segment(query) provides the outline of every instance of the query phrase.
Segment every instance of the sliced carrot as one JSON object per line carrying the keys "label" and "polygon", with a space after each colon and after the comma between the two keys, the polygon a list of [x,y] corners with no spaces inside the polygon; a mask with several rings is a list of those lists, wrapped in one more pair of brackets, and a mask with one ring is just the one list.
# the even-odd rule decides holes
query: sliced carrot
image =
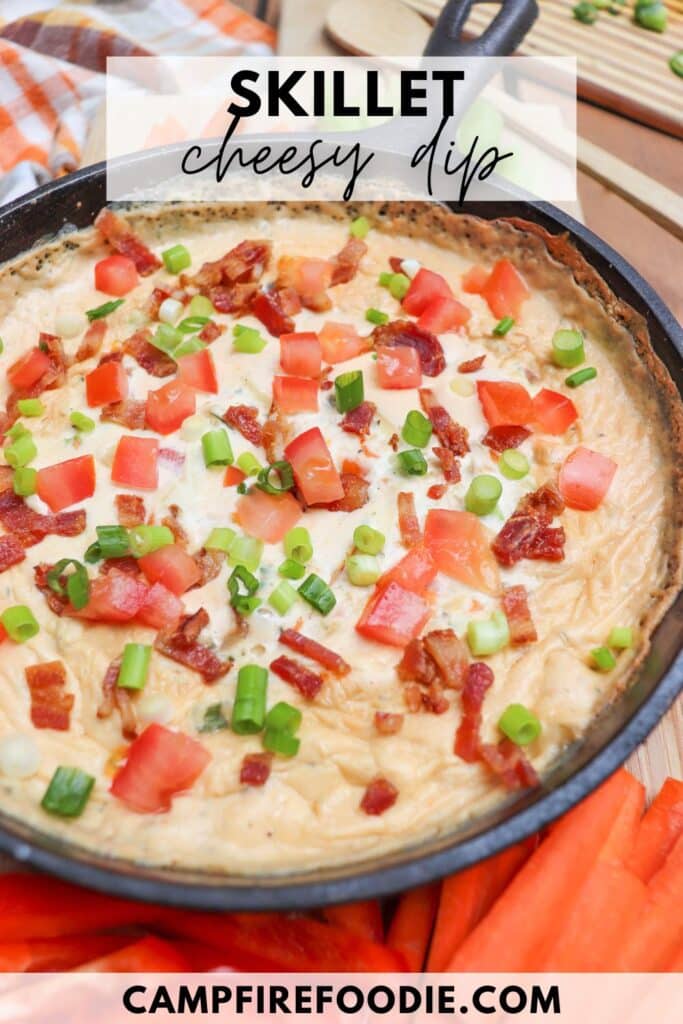
{"label": "sliced carrot", "polygon": [[122,935],[79,935],[75,936],[4,943],[0,943],[0,973],[52,972],[70,970],[92,959],[106,955],[128,943],[131,939]]}
{"label": "sliced carrot", "polygon": [[614,818],[609,832],[605,842],[600,850],[599,859],[603,861],[616,861],[624,863],[632,852],[644,810],[646,794],[643,784],[627,772],[622,775],[624,790],[622,802]]}
{"label": "sliced carrot", "polygon": [[439,886],[436,884],[423,886],[405,893],[400,898],[387,933],[387,945],[403,955],[409,969],[414,972],[420,972],[424,969],[426,956],[437,910],[439,895]]}
{"label": "sliced carrot", "polygon": [[534,840],[517,844],[488,859],[444,880],[442,887],[436,923],[428,957],[427,970],[431,972],[442,972],[467,936],[482,919],[531,853],[535,844]]}
{"label": "sliced carrot", "polygon": [[644,817],[636,836],[634,849],[627,863],[628,868],[646,882],[661,868],[679,836],[683,833],[683,781],[669,777],[665,782]]}
{"label": "sliced carrot", "polygon": [[683,944],[679,946],[679,947],[675,955],[666,968],[667,972],[674,973],[683,973]]}
{"label": "sliced carrot", "polygon": [[169,973],[181,973],[190,971],[190,962],[169,942],[150,935],[130,944],[111,954],[90,961],[77,968],[78,972],[109,973],[142,973],[146,972]]}
{"label": "sliced carrot", "polygon": [[621,769],[585,800],[566,814],[519,872],[485,917],[465,940],[447,966],[447,971],[458,972],[496,971],[509,972],[531,970],[539,963],[543,950],[555,941],[579,890],[597,859],[610,832],[614,819],[631,787],[629,774]]}
{"label": "sliced carrot", "polygon": [[323,916],[328,923],[345,929],[373,942],[381,943],[384,938],[384,929],[380,904],[377,900],[368,900],[347,904],[327,907],[322,910]]}

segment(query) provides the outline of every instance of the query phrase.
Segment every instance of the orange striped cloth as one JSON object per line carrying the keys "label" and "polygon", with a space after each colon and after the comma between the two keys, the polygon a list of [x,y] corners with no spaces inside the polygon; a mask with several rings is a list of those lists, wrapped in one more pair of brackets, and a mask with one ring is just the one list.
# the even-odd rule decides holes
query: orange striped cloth
{"label": "orange striped cloth", "polygon": [[212,55],[271,52],[275,41],[273,29],[226,0],[149,0],[145,3],[83,2],[61,3],[48,0],[2,0],[0,7],[0,175],[15,169],[9,196],[7,187],[0,189],[0,201],[5,201],[47,179],[77,168],[90,121],[104,96],[106,57],[158,54]]}

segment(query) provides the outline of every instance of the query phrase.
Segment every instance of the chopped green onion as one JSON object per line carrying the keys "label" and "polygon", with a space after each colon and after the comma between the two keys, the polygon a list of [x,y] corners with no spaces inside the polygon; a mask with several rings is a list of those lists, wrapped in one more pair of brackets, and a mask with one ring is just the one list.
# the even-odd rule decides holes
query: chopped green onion
{"label": "chopped green onion", "polygon": [[402,430],[402,437],[405,442],[413,447],[424,448],[429,442],[431,438],[433,429],[431,421],[418,410],[411,410],[407,415]]}
{"label": "chopped green onion", "polygon": [[378,560],[375,556],[367,554],[353,554],[346,557],[346,569],[349,580],[354,586],[371,586],[376,582],[381,574],[381,572]]}
{"label": "chopped green onion", "polygon": [[391,295],[396,299],[400,301],[405,297],[410,286],[410,280],[404,273],[395,273],[392,276],[388,286]]}
{"label": "chopped green onion", "polygon": [[557,366],[565,368],[573,368],[585,361],[584,337],[578,330],[560,329],[555,332],[552,339],[553,360]]}
{"label": "chopped green onion", "polygon": [[240,454],[236,461],[237,465],[246,476],[256,476],[262,468],[261,464],[255,456],[250,452],[245,452]]}
{"label": "chopped green onion", "polygon": [[248,490],[247,484],[243,481],[237,485],[237,492],[241,495],[246,494]]}
{"label": "chopped green onion", "polygon": [[204,545],[207,550],[217,550],[222,551],[227,554],[233,542],[237,535],[233,529],[226,527],[218,527],[212,529]]}
{"label": "chopped green onion", "polygon": [[206,343],[195,337],[186,337],[177,345],[172,354],[174,359],[178,360],[183,356],[189,355],[202,350],[207,347]]}
{"label": "chopped green onion", "polygon": [[178,274],[183,270],[188,268],[191,264],[191,257],[187,248],[182,244],[177,244],[162,252],[161,256],[167,271],[173,274]]}
{"label": "chopped green onion", "polygon": [[368,322],[378,325],[382,325],[388,322],[389,318],[388,314],[372,307],[366,310],[365,317]]}
{"label": "chopped green onion", "polygon": [[36,635],[39,631],[39,625],[30,609],[22,604],[5,609],[0,615],[0,620],[4,628],[11,639],[18,643],[24,643]]}
{"label": "chopped green onion", "polygon": [[378,278],[378,283],[380,286],[388,288],[391,281],[394,275],[392,271],[387,271],[385,272],[381,272]]}
{"label": "chopped green onion", "polygon": [[683,77],[683,50],[679,50],[671,56],[668,63],[671,70],[679,77]]}
{"label": "chopped green onion", "polygon": [[96,526],[96,532],[101,553],[103,558],[118,558],[128,554],[130,550],[128,531],[124,527],[118,526]]}
{"label": "chopped green onion", "polygon": [[345,413],[354,410],[364,402],[364,384],[362,370],[356,370],[343,373],[336,377],[334,382],[336,403],[337,408],[340,413]]}
{"label": "chopped green onion", "polygon": [[17,468],[26,466],[37,456],[37,449],[32,436],[28,431],[19,436],[9,445],[4,448],[5,459],[12,468]]}
{"label": "chopped green onion", "polygon": [[128,534],[130,550],[134,557],[139,558],[172,544],[175,540],[173,533],[169,527],[162,525],[151,525],[141,524],[130,529]]}
{"label": "chopped green onion", "polygon": [[147,681],[149,666],[152,650],[151,646],[138,643],[125,644],[117,681],[117,685],[122,688],[139,690],[143,689]]}
{"label": "chopped green onion", "polygon": [[14,425],[5,432],[5,436],[13,440],[30,433],[27,427],[18,420]]}
{"label": "chopped green onion", "polygon": [[282,701],[274,705],[268,712],[265,719],[265,727],[276,732],[283,732],[291,734],[295,733],[299,729],[302,719],[302,714],[300,710],[286,702]]}
{"label": "chopped green onion", "polygon": [[584,383],[597,377],[597,370],[593,367],[587,367],[572,374],[565,379],[565,384],[572,388],[576,388],[580,386]]}
{"label": "chopped green onion", "polygon": [[663,3],[657,2],[652,3],[637,3],[634,12],[634,19],[637,24],[649,30],[655,31],[660,33],[664,32],[667,26],[667,8]]}
{"label": "chopped green onion", "polygon": [[607,672],[616,667],[616,660],[613,653],[605,646],[596,648],[591,651],[591,656],[595,665],[600,671]]}
{"label": "chopped green onion", "polygon": [[492,613],[490,618],[486,620],[471,620],[467,626],[467,641],[472,653],[475,657],[493,654],[507,646],[510,638],[507,619],[503,611],[497,610]]}
{"label": "chopped green onion", "polygon": [[227,431],[220,429],[205,432],[201,439],[203,453],[206,466],[219,465],[224,466],[233,464],[234,458],[232,449]]}
{"label": "chopped green onion", "polygon": [[[282,460],[273,463],[258,472],[256,486],[261,490],[269,494],[281,494],[292,489],[294,485],[294,477],[292,468],[289,462]],[[277,485],[274,480],[278,481]]]}
{"label": "chopped green onion", "polygon": [[27,417],[37,417],[41,415],[45,412],[45,407],[39,398],[28,398],[26,399],[19,399],[17,403],[18,410],[21,415]]}
{"label": "chopped green onion", "polygon": [[2,338],[0,338],[0,355],[2,355],[4,351],[4,342]]}
{"label": "chopped green onion", "polygon": [[492,334],[498,337],[503,337],[511,330],[515,323],[514,319],[509,316],[505,316],[496,324],[492,331]]}
{"label": "chopped green onion", "polygon": [[521,704],[513,703],[506,708],[498,722],[499,730],[518,746],[525,746],[535,741],[541,733],[541,723],[534,713]]}
{"label": "chopped green onion", "polygon": [[598,11],[594,4],[585,0],[581,0],[581,2],[574,6],[572,13],[575,19],[584,24],[593,24],[596,20],[598,16]]}
{"label": "chopped green onion", "polygon": [[261,352],[265,347],[268,341],[255,329],[238,324],[233,327],[233,347],[236,351],[251,354],[256,354]]}
{"label": "chopped green onion", "polygon": [[165,353],[171,355],[179,345],[183,339],[182,334],[174,327],[164,323],[160,323],[150,341],[151,344]]}
{"label": "chopped green onion", "polygon": [[265,668],[255,665],[245,665],[239,669],[235,699],[232,711],[231,725],[234,732],[241,735],[255,734],[263,730],[266,713],[266,692],[268,680],[268,672]]}
{"label": "chopped green onion", "polygon": [[49,813],[64,817],[74,818],[79,816],[84,810],[95,782],[94,777],[75,767],[59,766],[55,771],[41,802],[42,808]]}
{"label": "chopped green onion", "polygon": [[110,300],[95,308],[86,311],[86,315],[89,321],[92,321],[104,318],[112,313],[122,305],[125,300],[121,298],[118,299]]}
{"label": "chopped green onion", "polygon": [[633,630],[629,627],[614,627],[611,631],[607,642],[609,647],[617,649],[627,649],[633,647]]}
{"label": "chopped green onion", "polygon": [[[90,594],[90,583],[85,566],[75,559],[65,558],[58,561],[46,574],[46,581],[49,587],[60,596],[67,596],[74,609],[79,610],[87,605]],[[70,566],[74,571],[67,575],[66,571]],[[62,577],[66,577],[66,586],[62,582]]]}
{"label": "chopped green onion", "polygon": [[294,560],[299,563],[304,564],[310,560],[313,554],[313,547],[309,531],[303,527],[294,527],[288,531],[284,538],[284,549],[287,557]]}
{"label": "chopped green onion", "polygon": [[400,472],[405,475],[418,476],[424,476],[428,471],[428,465],[422,452],[418,449],[411,449],[397,453],[396,459]]}
{"label": "chopped green onion", "polygon": [[504,450],[501,454],[498,465],[499,470],[507,479],[522,479],[528,472],[530,467],[529,462],[525,455],[516,449],[512,448]]}
{"label": "chopped green onion", "polygon": [[296,737],[285,731],[270,729],[266,729],[262,740],[264,748],[270,752],[289,757],[295,756],[298,752],[300,747],[300,740]]}
{"label": "chopped green onion", "polygon": [[95,421],[86,415],[77,411],[75,411],[70,414],[70,424],[76,429],[84,433],[88,433],[94,430],[96,425]]}
{"label": "chopped green onion", "polygon": [[244,535],[237,535],[231,543],[228,553],[228,560],[231,565],[236,566],[243,566],[251,572],[255,572],[259,567],[263,553],[263,541]]}
{"label": "chopped green onion", "polygon": [[353,542],[355,547],[364,554],[377,555],[384,547],[386,538],[381,532],[367,525],[361,525],[355,528],[353,536]]}
{"label": "chopped green onion", "polygon": [[203,720],[198,730],[201,733],[210,733],[229,728],[229,724],[223,712],[223,707],[221,703],[217,703],[207,707],[204,713]]}
{"label": "chopped green onion", "polygon": [[205,316],[192,316],[185,318],[176,325],[178,331],[179,331],[183,334],[192,334],[201,330],[206,324],[210,322],[210,318]]}
{"label": "chopped green onion", "polygon": [[259,586],[259,580],[243,565],[236,565],[229,578],[227,584],[230,595],[230,604],[237,613],[244,615],[248,615],[261,605],[261,599],[254,597]]}
{"label": "chopped green onion", "polygon": [[298,596],[297,592],[287,581],[282,579],[268,597],[268,603],[281,615],[286,614],[295,602]]}
{"label": "chopped green onion", "polygon": [[278,574],[288,579],[300,579],[305,575],[306,569],[304,565],[289,557],[282,562],[278,569]]}
{"label": "chopped green onion", "polygon": [[355,219],[352,222],[349,229],[349,233],[354,237],[360,239],[364,239],[370,231],[370,224],[366,217],[360,216]]}
{"label": "chopped green onion", "polygon": [[501,482],[495,477],[487,474],[483,474],[473,477],[465,497],[465,509],[479,516],[487,515],[494,511],[502,492]]}
{"label": "chopped green onion", "polygon": [[13,479],[13,489],[15,494],[22,497],[26,497],[35,494],[37,485],[37,472],[34,468],[28,467],[19,467],[14,470]]}
{"label": "chopped green onion", "polygon": [[336,599],[332,590],[325,581],[315,574],[310,574],[299,587],[298,591],[302,598],[325,617],[336,606]]}
{"label": "chopped green onion", "polygon": [[214,314],[215,310],[211,301],[203,295],[194,295],[190,301],[188,309],[189,315],[209,318]]}

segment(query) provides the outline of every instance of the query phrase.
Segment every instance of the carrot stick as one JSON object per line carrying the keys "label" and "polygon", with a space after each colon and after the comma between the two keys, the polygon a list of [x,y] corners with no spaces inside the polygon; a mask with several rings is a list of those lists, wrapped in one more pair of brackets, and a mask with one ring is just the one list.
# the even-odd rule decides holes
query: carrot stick
{"label": "carrot stick", "polygon": [[447,966],[447,971],[460,972],[494,971],[507,972],[530,970],[541,960],[540,952],[554,942],[581,886],[587,877],[608,837],[615,818],[631,787],[631,777],[623,768],[586,799],[566,814],[519,872],[485,917],[465,940]]}
{"label": "carrot stick", "polygon": [[78,968],[76,972],[119,973],[142,973],[146,972],[165,973],[190,972],[191,966],[188,960],[168,942],[154,936],[149,935],[105,956],[91,960]]}
{"label": "carrot stick", "polygon": [[646,795],[644,785],[633,776],[624,771],[623,785],[624,790],[622,802],[611,825],[607,838],[600,851],[599,856],[600,861],[615,861],[623,864],[633,851],[644,811]]}
{"label": "carrot stick", "polygon": [[646,883],[661,868],[679,836],[683,833],[683,781],[668,777],[642,820],[640,828],[637,833],[633,852],[627,863],[628,868]]}
{"label": "carrot stick", "polygon": [[431,972],[442,972],[465,938],[485,915],[503,890],[532,852],[533,842],[526,841],[515,845],[488,859],[444,880],[442,886],[437,917],[427,963],[427,970]]}
{"label": "carrot stick", "polygon": [[109,953],[130,942],[130,938],[122,935],[82,935],[76,936],[5,943],[0,943],[0,973],[47,972],[70,970],[85,962]]}
{"label": "carrot stick", "polygon": [[668,965],[666,971],[672,973],[683,973],[683,943],[679,948],[672,961]]}
{"label": "carrot stick", "polygon": [[384,938],[384,930],[380,903],[376,900],[369,900],[352,903],[326,907],[322,909],[323,916],[328,923],[343,928],[372,942],[382,943]]}
{"label": "carrot stick", "polygon": [[421,972],[424,968],[425,959],[435,917],[439,896],[439,885],[427,885],[403,894],[400,899],[389,928],[387,938],[387,945],[403,955],[410,971]]}

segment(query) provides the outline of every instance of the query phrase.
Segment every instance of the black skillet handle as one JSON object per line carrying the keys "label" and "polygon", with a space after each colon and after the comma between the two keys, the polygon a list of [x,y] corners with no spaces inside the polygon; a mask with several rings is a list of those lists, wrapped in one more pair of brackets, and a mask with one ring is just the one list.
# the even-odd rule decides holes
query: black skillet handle
{"label": "black skillet handle", "polygon": [[[447,57],[506,56],[514,52],[538,16],[537,0],[447,0],[435,25],[424,52],[425,57]],[[484,33],[476,39],[462,41],[461,33],[473,6],[482,2],[499,2],[500,10]]]}

